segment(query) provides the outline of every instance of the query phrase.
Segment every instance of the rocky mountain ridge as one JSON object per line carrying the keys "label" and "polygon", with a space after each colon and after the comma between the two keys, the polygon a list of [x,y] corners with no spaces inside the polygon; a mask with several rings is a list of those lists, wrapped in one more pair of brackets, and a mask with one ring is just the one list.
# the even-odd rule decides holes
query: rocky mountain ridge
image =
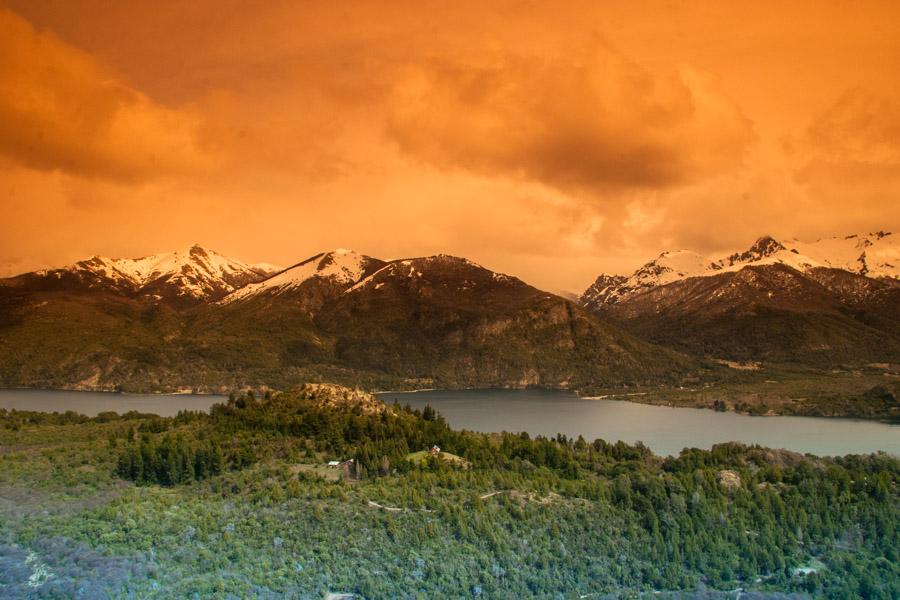
{"label": "rocky mountain ridge", "polygon": [[200,302],[219,299],[249,284],[267,279],[282,268],[267,264],[247,264],[194,244],[190,248],[133,259],[95,256],[62,268],[42,270],[24,274],[12,279],[24,286],[33,286],[54,289],[58,288],[107,290],[137,298],[159,301],[164,299]]}
{"label": "rocky mountain ridge", "polygon": [[900,280],[900,239],[889,232],[880,231],[863,235],[851,235],[840,238],[826,238],[810,243],[793,240],[781,242],[769,236],[760,237],[748,250],[720,258],[711,257],[689,250],[666,251],[639,268],[629,276],[603,274],[582,294],[580,301],[583,306],[594,309],[618,303],[650,289],[695,277],[709,277],[725,272],[738,271],[750,266],[785,265],[804,273],[809,273],[818,269],[838,269],[870,278]]}
{"label": "rocky mountain ridge", "polygon": [[[0,385],[170,391],[185,388],[213,390],[244,384],[282,388],[299,382],[328,381],[373,387],[514,387],[537,386],[575,389],[677,382],[696,375],[704,366],[689,357],[642,341],[610,325],[566,299],[535,288],[514,277],[489,270],[465,258],[444,255],[384,261],[345,250],[322,253],[225,294],[227,281],[213,292],[191,297],[191,303],[144,291],[160,277],[153,275],[148,283],[118,274],[105,262],[87,269],[81,264],[65,275],[35,274],[0,281]],[[189,266],[162,281],[194,286],[178,277],[197,269],[194,256]]]}
{"label": "rocky mountain ridge", "polygon": [[900,246],[890,233],[829,239],[809,244],[792,241],[782,243],[770,237],[760,238],[749,250],[709,262],[694,252],[664,253],[625,279],[603,275],[581,298],[581,305],[639,337],[692,355],[718,359],[812,365],[822,368],[845,368],[873,363],[900,363],[900,259]]}

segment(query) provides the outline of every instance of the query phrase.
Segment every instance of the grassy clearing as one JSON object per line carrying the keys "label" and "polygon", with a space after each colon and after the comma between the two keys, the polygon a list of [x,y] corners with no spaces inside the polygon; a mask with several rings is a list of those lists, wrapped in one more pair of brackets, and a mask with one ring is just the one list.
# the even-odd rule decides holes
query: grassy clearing
{"label": "grassy clearing", "polygon": [[440,459],[452,465],[468,468],[470,464],[468,461],[461,457],[451,453],[442,451],[435,455],[429,450],[422,450],[407,455],[406,459],[414,465],[419,466],[423,465],[431,456],[437,456]]}

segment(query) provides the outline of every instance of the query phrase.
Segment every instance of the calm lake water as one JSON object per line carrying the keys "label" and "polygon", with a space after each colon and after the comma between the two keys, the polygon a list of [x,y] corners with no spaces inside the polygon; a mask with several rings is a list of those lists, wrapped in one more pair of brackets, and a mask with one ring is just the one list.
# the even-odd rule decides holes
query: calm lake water
{"label": "calm lake water", "polygon": [[379,398],[388,403],[395,401],[418,408],[430,405],[441,413],[453,427],[485,432],[526,431],[532,435],[554,436],[559,432],[571,437],[583,436],[588,441],[600,438],[610,441],[643,442],[658,455],[676,455],[685,447],[709,448],[716,443],[735,441],[826,456],[873,452],[881,450],[900,456],[900,426],[860,420],[798,417],[754,417],[701,409],[661,407],[621,401],[584,399],[563,391],[521,390],[465,390],[461,391],[431,391],[381,394]]}
{"label": "calm lake water", "polygon": [[175,395],[153,394],[124,394],[105,392],[1,389],[0,394],[0,408],[49,412],[63,412],[70,410],[90,416],[96,416],[99,412],[113,411],[121,414],[132,410],[144,413],[151,413],[163,416],[175,416],[179,410],[207,411],[212,404],[226,401],[228,396],[179,394]]}
{"label": "calm lake water", "polygon": [[[395,401],[418,408],[429,404],[440,412],[453,427],[485,432],[526,431],[532,435],[554,436],[559,432],[571,437],[584,436],[589,442],[599,437],[609,441],[643,442],[659,455],[675,455],[684,447],[710,448],[715,443],[734,441],[821,455],[838,455],[884,451],[900,456],[900,426],[860,420],[795,417],[754,417],[696,409],[653,406],[621,401],[584,399],[562,391],[524,390],[466,390],[462,391],[433,391],[378,394],[387,403]],[[0,390],[0,407],[53,412],[71,410],[92,416],[104,411],[126,412],[130,410],[172,416],[182,409],[207,410],[212,404],[225,401],[226,397],[214,395],[153,395],[41,390]]]}

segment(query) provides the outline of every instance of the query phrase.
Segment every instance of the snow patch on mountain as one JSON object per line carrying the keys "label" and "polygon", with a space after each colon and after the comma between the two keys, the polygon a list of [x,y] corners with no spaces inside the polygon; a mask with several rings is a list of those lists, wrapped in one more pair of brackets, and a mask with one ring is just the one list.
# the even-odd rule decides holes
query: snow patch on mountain
{"label": "snow patch on mountain", "polygon": [[889,232],[878,231],[874,233],[822,239],[812,243],[806,243],[795,240],[788,242],[789,247],[819,263],[824,266],[841,269],[875,278],[900,278],[900,239]]}
{"label": "snow patch on mountain", "polygon": [[[404,268],[409,267],[411,273],[414,268],[412,266],[412,260],[402,260],[389,263],[357,282],[346,290],[345,293],[351,293],[365,288],[376,282],[377,279],[382,279],[386,276],[395,275],[399,271],[400,267]],[[381,281],[376,284],[375,288],[380,289],[385,284]]]}
{"label": "snow patch on mountain", "polygon": [[250,267],[255,270],[270,275],[272,275],[284,270],[284,267],[270,263],[264,262],[250,264]]}
{"label": "snow patch on mountain", "polygon": [[[375,284],[375,289],[381,289],[386,278],[409,279],[421,279],[426,269],[463,267],[469,269],[476,269],[490,274],[491,280],[495,282],[515,282],[519,280],[508,275],[491,271],[469,259],[443,254],[424,257],[394,260],[386,264],[381,268],[362,279],[346,290],[345,293],[351,293],[359,291]],[[475,287],[477,283],[464,277],[459,291],[466,291]]]}
{"label": "snow patch on mountain", "polygon": [[601,274],[581,297],[581,304],[594,307],[615,303],[644,290],[668,284],[685,278],[710,276],[725,272],[737,272],[749,266],[782,264],[803,272],[823,267],[840,269],[874,278],[900,278],[900,239],[884,231],[869,234],[820,239],[814,242],[802,242],[795,239],[781,243],[770,236],[760,237],[748,250],[717,259],[688,250],[681,250],[664,252],[638,269],[631,276]]}
{"label": "snow patch on mountain", "polygon": [[664,252],[638,269],[629,277],[618,275],[601,274],[582,296],[581,300],[583,304],[593,306],[605,304],[613,304],[628,296],[643,290],[673,282],[702,272],[709,267],[710,261],[700,254],[687,250],[677,250]]}
{"label": "snow patch on mountain", "polygon": [[367,265],[374,260],[369,257],[346,249],[340,248],[332,251],[318,254],[303,261],[294,266],[284,270],[261,282],[250,284],[231,294],[221,302],[228,304],[255,295],[263,293],[281,294],[289,290],[294,289],[313,278],[327,279],[339,284],[351,285],[364,276]]}
{"label": "snow patch on mountain", "polygon": [[227,257],[197,245],[190,248],[133,259],[95,256],[56,271],[58,275],[62,272],[68,271],[83,277],[90,277],[96,280],[97,285],[112,283],[118,286],[136,289],[169,287],[178,296],[188,296],[200,299],[213,295],[228,293],[248,283],[267,276],[279,268],[268,264],[250,265]]}

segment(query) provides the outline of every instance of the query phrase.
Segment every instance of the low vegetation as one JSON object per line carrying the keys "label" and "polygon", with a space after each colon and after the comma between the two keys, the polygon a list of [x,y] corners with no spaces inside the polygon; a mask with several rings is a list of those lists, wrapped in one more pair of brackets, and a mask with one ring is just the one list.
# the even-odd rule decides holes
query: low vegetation
{"label": "low vegetation", "polygon": [[[0,590],[9,598],[137,597],[236,598],[268,597],[323,598],[330,593],[355,594],[364,598],[511,597],[564,598],[623,597],[688,590],[688,596],[714,597],[739,588],[756,595],[891,598],[900,596],[900,460],[884,454],[828,459],[730,443],[706,450],[686,449],[678,457],[658,458],[642,445],[509,434],[486,435],[452,430],[436,412],[392,405],[378,411],[360,394],[332,386],[309,386],[262,397],[242,393],[206,413],[182,413],[170,419],[141,414],[84,416],[0,411]],[[327,467],[328,461],[350,461],[354,467]]]}
{"label": "low vegetation", "polygon": [[742,371],[717,381],[693,381],[677,387],[640,388],[625,390],[618,388],[598,388],[588,391],[589,395],[657,405],[702,408],[756,415],[784,415],[873,419],[900,423],[900,373],[895,365],[879,365],[823,371],[799,368],[795,365],[764,364],[755,369]]}

